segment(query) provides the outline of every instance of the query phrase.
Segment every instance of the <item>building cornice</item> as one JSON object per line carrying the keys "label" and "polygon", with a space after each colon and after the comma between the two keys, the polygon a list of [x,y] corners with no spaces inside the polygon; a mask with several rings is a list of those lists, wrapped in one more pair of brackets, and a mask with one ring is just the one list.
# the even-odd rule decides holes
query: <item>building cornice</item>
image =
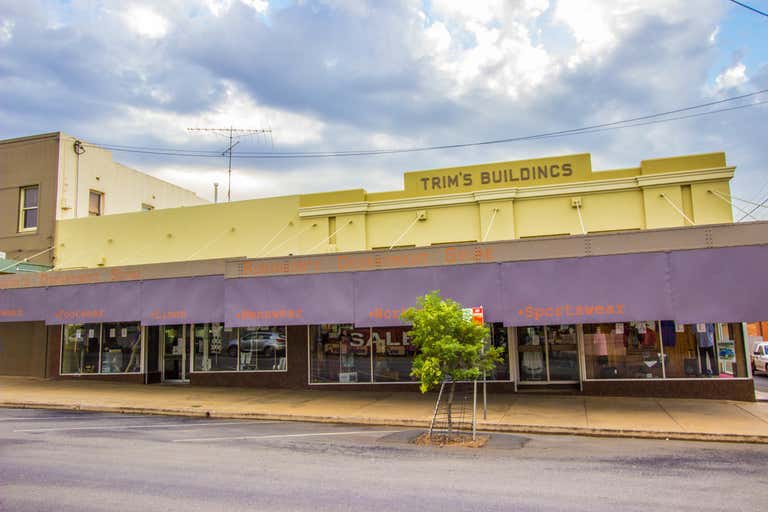
{"label": "building cornice", "polygon": [[687,183],[709,181],[733,178],[735,171],[735,167],[725,167],[723,168],[715,168],[702,170],[686,171],[682,171],[674,173],[669,173],[645,175],[636,177],[639,187],[647,187],[673,185],[683,182]]}

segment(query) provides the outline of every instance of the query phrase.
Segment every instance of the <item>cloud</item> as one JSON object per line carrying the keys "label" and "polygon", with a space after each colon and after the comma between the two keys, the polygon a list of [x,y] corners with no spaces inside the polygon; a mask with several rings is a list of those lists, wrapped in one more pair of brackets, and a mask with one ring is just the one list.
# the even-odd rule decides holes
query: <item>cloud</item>
{"label": "cloud", "polygon": [[[512,137],[612,121],[699,103],[768,82],[768,63],[738,59],[723,70],[722,58],[752,43],[739,41],[737,49],[716,34],[733,32],[723,1],[701,0],[694,11],[686,0],[488,0],[469,2],[407,0],[377,1],[325,0],[282,1],[198,0],[71,2],[56,4],[32,0],[0,6],[0,136],[7,137],[61,129],[90,141],[141,146],[223,150],[223,139],[187,132],[186,127],[271,128],[276,151],[301,151],[428,146]],[[362,187],[374,191],[401,187],[403,171],[587,151],[592,152],[596,169],[637,165],[641,158],[722,150],[740,167],[733,188],[743,191],[760,190],[763,148],[758,109],[660,125],[564,138],[454,150],[368,157],[309,159],[234,159],[235,198]],[[201,159],[116,153],[115,158],[142,170],[160,174],[212,198],[212,182],[223,179],[224,158]],[[272,149],[256,137],[243,140],[235,153]]]}
{"label": "cloud", "polygon": [[9,42],[13,36],[13,31],[15,24],[12,20],[0,20],[0,44],[3,44]]}
{"label": "cloud", "polygon": [[124,21],[129,29],[139,35],[145,37],[152,39],[156,39],[164,37],[167,33],[169,28],[168,20],[147,6],[133,5],[126,10],[122,15]]}
{"label": "cloud", "polygon": [[746,67],[743,63],[739,62],[734,65],[726,69],[715,78],[715,91],[720,92],[729,89],[737,88],[745,83],[748,79],[746,73]]}

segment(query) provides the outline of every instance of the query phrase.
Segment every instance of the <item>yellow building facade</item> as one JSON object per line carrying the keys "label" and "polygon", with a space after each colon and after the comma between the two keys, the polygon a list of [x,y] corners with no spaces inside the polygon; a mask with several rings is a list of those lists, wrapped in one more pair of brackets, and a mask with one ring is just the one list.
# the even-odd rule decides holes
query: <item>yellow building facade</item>
{"label": "yellow building facade", "polygon": [[256,258],[408,247],[628,231],[733,222],[729,185],[736,168],[727,164],[724,152],[643,160],[637,168],[593,171],[589,153],[404,173],[404,190],[371,193],[358,189],[260,199],[79,219],[57,221],[55,264],[57,269],[85,268],[239,257]]}

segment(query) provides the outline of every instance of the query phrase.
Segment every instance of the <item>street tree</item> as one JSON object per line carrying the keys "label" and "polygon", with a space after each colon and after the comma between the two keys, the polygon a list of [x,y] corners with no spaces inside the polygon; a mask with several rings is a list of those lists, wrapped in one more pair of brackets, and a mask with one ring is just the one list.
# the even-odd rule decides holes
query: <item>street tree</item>
{"label": "street tree", "polygon": [[439,386],[444,382],[451,382],[447,404],[449,430],[452,424],[452,407],[456,382],[478,380],[484,372],[490,372],[502,359],[502,348],[485,345],[489,335],[489,329],[483,325],[476,325],[470,320],[465,319],[460,304],[448,298],[442,298],[438,289],[418,298],[416,306],[408,309],[402,313],[401,318],[412,325],[409,335],[409,341],[419,350],[413,361],[411,375],[419,380],[421,393],[425,393]]}

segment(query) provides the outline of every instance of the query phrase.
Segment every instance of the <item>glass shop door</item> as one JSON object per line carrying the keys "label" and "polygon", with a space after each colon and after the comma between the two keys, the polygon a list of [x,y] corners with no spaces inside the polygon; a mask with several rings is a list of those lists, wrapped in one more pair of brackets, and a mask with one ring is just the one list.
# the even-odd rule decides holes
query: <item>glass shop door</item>
{"label": "glass shop door", "polygon": [[576,325],[567,325],[521,327],[517,328],[517,342],[519,379],[521,383],[579,383],[579,370],[578,339]]}
{"label": "glass shop door", "polygon": [[190,345],[189,337],[191,333],[191,329],[186,325],[167,325],[162,327],[162,370],[164,382],[170,382],[185,383],[189,382],[189,370],[191,361],[190,352]]}

